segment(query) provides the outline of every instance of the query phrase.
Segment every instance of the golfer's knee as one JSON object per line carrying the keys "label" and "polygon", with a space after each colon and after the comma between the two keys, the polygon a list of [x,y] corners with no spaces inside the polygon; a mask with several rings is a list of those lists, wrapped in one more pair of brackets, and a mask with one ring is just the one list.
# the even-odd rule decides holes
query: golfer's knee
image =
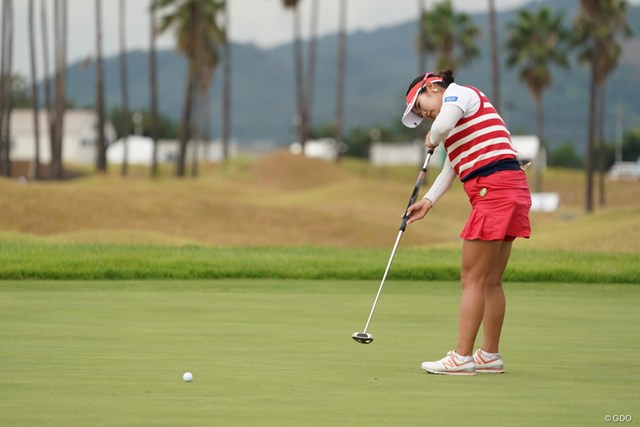
{"label": "golfer's knee", "polygon": [[462,272],[461,277],[461,283],[463,289],[484,289],[484,282],[483,278],[476,275],[470,274]]}
{"label": "golfer's knee", "polygon": [[484,289],[492,289],[501,288],[503,284],[502,279],[503,278],[489,278],[486,282],[484,287],[486,288]]}

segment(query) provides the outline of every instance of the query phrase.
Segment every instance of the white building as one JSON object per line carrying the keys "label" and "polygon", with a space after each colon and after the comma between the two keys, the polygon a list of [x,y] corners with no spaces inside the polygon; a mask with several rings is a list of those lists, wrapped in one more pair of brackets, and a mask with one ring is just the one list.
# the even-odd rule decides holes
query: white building
{"label": "white building", "polygon": [[520,161],[531,162],[533,168],[540,168],[542,171],[546,169],[547,165],[547,157],[546,152],[539,139],[536,135],[511,135],[511,141],[513,146],[518,153],[518,158]]}
{"label": "white building", "polygon": [[426,156],[427,151],[423,141],[415,141],[411,143],[386,143],[380,142],[372,143],[369,153],[369,158],[371,163],[376,166],[403,165],[422,165]]}
{"label": "white building", "polygon": [[[64,163],[84,165],[96,163],[97,117],[93,110],[66,110],[64,118],[64,130],[62,148],[62,158]],[[11,117],[11,142],[10,155],[12,161],[33,161],[35,157],[35,142],[33,109],[13,109]],[[45,164],[51,162],[51,149],[48,126],[48,116],[44,110],[40,110],[38,118],[39,122],[39,133],[40,163]],[[115,131],[112,125],[108,121],[105,125],[105,135],[107,143],[115,139]]]}
{"label": "white building", "polygon": [[[135,135],[131,135],[126,138],[127,156],[127,160],[129,164],[150,166],[152,162],[153,142],[152,138]],[[218,140],[197,143],[197,157],[199,161],[213,162],[221,162],[223,159],[223,151],[222,142]],[[159,163],[172,162],[177,159],[179,148],[179,141],[175,140],[158,140],[158,147],[157,160]],[[107,160],[109,164],[121,164],[124,158],[125,142],[123,137],[109,146],[107,152]],[[193,157],[193,153],[194,145],[192,140],[188,145],[186,159],[189,163]],[[229,157],[233,157],[237,155],[237,150],[235,142],[231,142],[229,148]]]}
{"label": "white building", "polygon": [[[370,162],[375,165],[422,165],[426,155],[426,148],[423,141],[417,140],[411,143],[386,143],[380,142],[372,143],[369,156]],[[511,141],[513,146],[518,153],[518,160],[526,162],[532,162],[533,167],[539,167],[541,171],[546,169],[547,163],[546,153],[540,142],[539,138],[534,135],[511,135]],[[441,144],[434,152],[433,164],[440,165],[444,162],[445,153]]]}
{"label": "white building", "polygon": [[[338,145],[335,139],[331,138],[324,138],[322,139],[305,141],[304,152],[304,156],[312,158],[318,158],[333,161],[337,159],[339,152]],[[295,142],[290,145],[290,151],[294,154],[298,155],[302,153],[302,148],[300,142]]]}
{"label": "white building", "polygon": [[[93,110],[66,110],[64,120],[63,151],[62,156],[64,164],[91,165],[95,164],[97,157],[97,116]],[[32,109],[13,109],[11,120],[11,161],[33,162],[35,158],[35,142],[33,113]],[[152,139],[131,134],[127,139],[128,153],[128,160],[130,164],[150,165],[152,156]],[[105,134],[107,146],[107,163],[122,164],[124,145],[122,140],[115,141],[116,136],[114,127],[107,121],[105,125]],[[43,110],[39,111],[40,152],[40,164],[48,164],[51,160],[51,148],[49,138],[47,113]],[[220,141],[210,141],[206,144],[198,143],[198,160],[213,162],[222,161],[222,145]],[[160,140],[158,147],[158,162],[167,162],[174,161],[177,157],[179,142],[174,140]],[[237,148],[235,143],[230,143],[229,154],[233,158],[237,153]],[[190,142],[187,157],[188,162],[192,157],[193,143]]]}

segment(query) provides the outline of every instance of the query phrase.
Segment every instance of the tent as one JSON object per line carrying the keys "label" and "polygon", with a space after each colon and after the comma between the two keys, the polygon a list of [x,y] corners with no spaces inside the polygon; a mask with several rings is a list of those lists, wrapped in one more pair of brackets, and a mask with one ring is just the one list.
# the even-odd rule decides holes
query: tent
{"label": "tent", "polygon": [[[127,138],[128,158],[128,163],[131,164],[145,165],[149,166],[152,162],[153,145],[153,141],[151,138],[135,135],[131,135]],[[107,148],[107,161],[111,164],[121,164],[124,157],[124,140],[121,138],[116,141]]]}

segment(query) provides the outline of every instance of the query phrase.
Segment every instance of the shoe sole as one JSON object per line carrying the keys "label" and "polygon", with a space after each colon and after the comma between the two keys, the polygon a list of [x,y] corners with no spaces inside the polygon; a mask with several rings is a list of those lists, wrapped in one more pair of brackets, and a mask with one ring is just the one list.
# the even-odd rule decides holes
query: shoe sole
{"label": "shoe sole", "polygon": [[505,370],[502,368],[476,368],[476,372],[479,373],[483,373],[498,374],[505,373]]}
{"label": "shoe sole", "polygon": [[472,372],[458,371],[448,372],[432,371],[422,368],[425,371],[430,374],[438,375],[442,375],[463,376],[472,376],[476,375],[476,372]]}

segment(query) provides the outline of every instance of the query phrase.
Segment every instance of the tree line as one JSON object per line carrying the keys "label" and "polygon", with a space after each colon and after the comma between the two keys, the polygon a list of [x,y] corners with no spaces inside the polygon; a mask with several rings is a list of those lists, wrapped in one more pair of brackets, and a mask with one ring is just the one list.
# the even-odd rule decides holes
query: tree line
{"label": "tree line", "polygon": [[[567,68],[571,54],[590,68],[588,133],[585,162],[585,210],[590,213],[594,207],[594,175],[599,172],[599,203],[605,204],[604,173],[607,156],[603,133],[605,87],[608,78],[617,66],[621,51],[620,40],[632,34],[627,21],[627,2],[623,0],[580,0],[580,12],[570,26],[565,26],[564,16],[542,6],[533,11],[519,10],[515,22],[510,22],[503,44],[498,42],[495,0],[487,0],[492,71],[491,99],[500,111],[500,72],[499,53],[503,48],[507,52],[506,67],[516,71],[519,78],[528,88],[535,106],[536,133],[544,145],[543,125],[544,119],[543,96],[552,83],[554,67]],[[209,137],[210,90],[216,71],[220,70],[223,88],[221,130],[224,160],[229,156],[231,64],[230,57],[228,0],[149,0],[149,109],[144,118],[145,129],[154,143],[151,176],[158,174],[157,153],[158,134],[168,131],[167,120],[158,114],[156,37],[163,32],[174,31],[177,49],[185,56],[188,64],[181,117],[175,133],[180,143],[174,173],[179,177],[184,177],[190,164],[192,176],[197,174],[197,159],[187,160],[187,147]],[[371,137],[368,130],[352,129],[346,136],[344,126],[344,93],[346,60],[347,0],[339,0],[335,120],[330,124],[314,128],[312,121],[313,88],[317,31],[320,9],[320,0],[310,0],[309,37],[306,52],[302,48],[302,20],[300,6],[303,0],[282,0],[281,6],[292,13],[294,79],[293,84],[296,135],[303,149],[308,138],[321,134],[334,137],[339,146],[347,146],[346,154],[357,154]],[[29,45],[31,72],[31,105],[43,105],[48,117],[48,134],[52,155],[50,169],[52,178],[63,178],[62,147],[62,131],[64,127],[67,32],[67,0],[39,0],[42,61],[35,56],[37,40],[35,18],[36,0],[28,0]],[[467,66],[479,55],[478,42],[480,30],[468,15],[456,10],[450,0],[437,1],[427,8],[425,0],[418,0],[417,16],[418,36],[414,42],[419,73],[425,72],[429,63],[435,69],[458,70]],[[15,98],[15,79],[12,73],[13,19],[13,0],[2,0],[0,90],[0,174],[9,175],[11,166],[9,125],[11,109],[26,101]],[[102,0],[95,0],[96,56],[95,109],[98,120],[96,170],[103,174],[107,169],[104,124],[106,120],[102,55]],[[119,0],[119,28],[121,99],[120,108],[112,113],[112,119],[127,145],[127,136],[131,133],[128,100],[126,49],[126,0]],[[39,101],[36,84],[40,62],[44,73],[44,101]],[[39,166],[38,115],[34,114],[36,147],[34,163]],[[49,21],[53,28],[53,65],[50,64]],[[127,175],[126,147],[120,174]],[[534,187],[541,188],[540,176],[536,175]],[[47,7],[53,1],[53,14],[49,18]],[[34,178],[41,178],[36,166]]]}
{"label": "tree line", "polygon": [[[623,0],[580,0],[580,11],[571,26],[566,27],[562,13],[554,13],[547,7],[540,7],[532,12],[524,9],[518,11],[516,21],[509,23],[505,42],[502,47],[497,43],[494,0],[488,2],[492,66],[493,102],[500,111],[498,51],[503,47],[507,54],[506,66],[516,71],[520,80],[527,86],[535,104],[536,133],[544,147],[543,123],[544,119],[543,96],[552,83],[552,67],[569,68],[569,55],[576,54],[578,62],[589,65],[590,72],[589,105],[585,163],[586,180],[585,193],[585,211],[590,212],[594,210],[594,174],[599,171],[598,199],[601,206],[605,204],[604,180],[606,153],[604,141],[605,93],[606,80],[617,67],[621,52],[620,40],[631,35],[632,31],[627,21],[627,2]],[[479,54],[476,44],[479,30],[466,14],[454,12],[451,1],[437,2],[432,11],[423,11],[418,47],[436,54],[437,69],[450,68],[455,69],[466,65]],[[541,188],[541,169],[537,168],[533,187],[538,192]]]}

